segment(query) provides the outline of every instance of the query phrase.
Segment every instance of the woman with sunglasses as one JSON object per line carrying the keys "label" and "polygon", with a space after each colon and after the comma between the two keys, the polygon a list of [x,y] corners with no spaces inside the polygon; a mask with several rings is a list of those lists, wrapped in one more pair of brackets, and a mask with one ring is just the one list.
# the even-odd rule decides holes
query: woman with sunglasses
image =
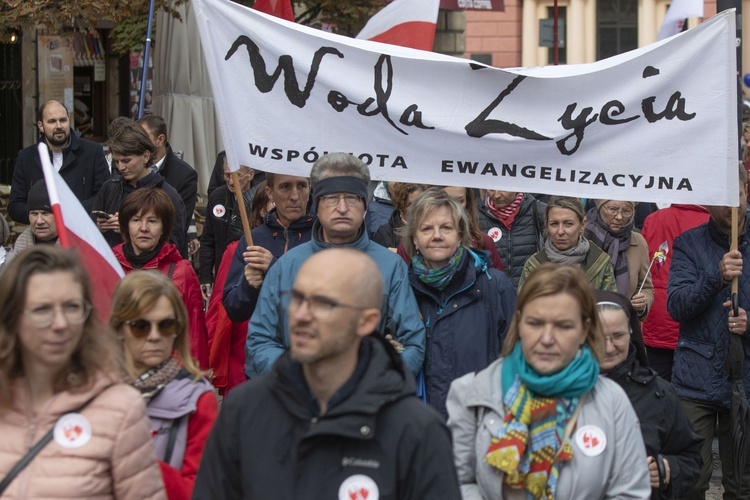
{"label": "woman with sunglasses", "polygon": [[175,246],[168,241],[174,224],[174,208],[169,198],[162,190],[155,188],[143,188],[131,194],[123,203],[120,209],[119,226],[124,242],[114,247],[113,251],[126,274],[138,269],[155,269],[168,276],[176,286],[188,311],[189,321],[186,325],[190,334],[190,346],[192,354],[203,368],[208,367],[208,349],[202,291],[196,274],[190,262],[182,257]]}
{"label": "woman with sunglasses", "polygon": [[628,201],[595,199],[595,207],[590,209],[586,215],[586,222],[585,236],[609,255],[613,267],[616,286],[616,291],[629,298],[641,322],[645,319],[654,299],[654,290],[651,277],[647,271],[650,262],[647,243],[641,234],[634,230],[634,219],[636,203]]}
{"label": "woman with sunglasses", "polygon": [[[36,245],[23,252],[7,265],[0,276],[0,443],[0,479],[11,479],[6,489],[0,488],[0,498],[39,498],[164,499],[165,494],[150,436],[144,405],[136,391],[122,383],[111,335],[97,320],[92,307],[88,277],[73,252],[44,245]],[[10,475],[12,469],[45,436],[52,437],[16,476]]]}
{"label": "woman with sunglasses", "polygon": [[648,457],[643,466],[649,470],[652,499],[673,498],[682,498],[698,480],[702,466],[701,451],[702,438],[694,432],[688,416],[670,383],[658,376],[655,371],[649,368],[639,322],[632,306],[626,298],[618,293],[596,290],[597,307],[602,324],[605,341],[605,356],[600,365],[602,373],[622,387],[628,396],[638,417]]}
{"label": "woman with sunglasses", "polygon": [[174,499],[190,498],[195,478],[206,441],[218,413],[217,400],[211,385],[205,378],[190,353],[187,312],[179,292],[167,277],[155,271],[137,271],[128,275],[118,284],[113,297],[110,324],[120,342],[125,363],[127,381],[141,393],[146,403],[154,444],[169,498]]}

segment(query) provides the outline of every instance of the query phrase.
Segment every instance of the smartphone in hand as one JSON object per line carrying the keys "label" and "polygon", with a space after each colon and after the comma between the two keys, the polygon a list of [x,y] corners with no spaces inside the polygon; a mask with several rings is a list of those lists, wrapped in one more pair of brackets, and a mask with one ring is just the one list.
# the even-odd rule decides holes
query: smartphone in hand
{"label": "smartphone in hand", "polygon": [[90,213],[100,219],[108,219],[113,216],[103,211],[95,210],[94,210]]}

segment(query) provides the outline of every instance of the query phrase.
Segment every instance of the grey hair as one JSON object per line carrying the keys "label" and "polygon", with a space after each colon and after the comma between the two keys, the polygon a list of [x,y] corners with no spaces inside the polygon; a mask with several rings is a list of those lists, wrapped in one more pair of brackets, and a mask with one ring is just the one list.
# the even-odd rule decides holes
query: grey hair
{"label": "grey hair", "polygon": [[370,180],[370,174],[369,167],[357,157],[347,153],[330,153],[323,156],[314,164],[310,173],[310,179],[313,186],[322,180],[329,177],[348,176],[360,178],[369,184]]}

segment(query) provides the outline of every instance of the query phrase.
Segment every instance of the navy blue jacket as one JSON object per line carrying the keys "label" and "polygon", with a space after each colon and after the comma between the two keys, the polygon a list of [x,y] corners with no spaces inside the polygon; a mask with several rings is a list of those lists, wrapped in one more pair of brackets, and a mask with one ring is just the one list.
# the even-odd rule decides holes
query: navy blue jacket
{"label": "navy blue jacket", "polygon": [[447,419],[445,403],[450,385],[453,380],[467,373],[484,369],[498,358],[507,329],[513,317],[516,298],[515,289],[502,271],[490,267],[487,255],[482,252],[467,251],[463,256],[459,268],[446,288],[441,291],[422,282],[410,266],[409,278],[426,330],[426,345],[424,371],[427,401]]}
{"label": "navy blue jacket", "polygon": [[[184,230],[185,208],[179,193],[158,173],[153,172],[137,182],[137,187],[127,186],[124,178],[118,172],[104,183],[96,196],[92,205],[92,209],[112,214],[118,213],[123,202],[129,193],[137,189],[148,187],[160,188],[168,195],[174,207],[175,216],[170,239],[177,247],[183,258],[188,258],[186,234]],[[102,234],[112,248],[124,241],[119,231],[110,230]]]}
{"label": "navy blue jacket", "polygon": [[[69,146],[63,149],[63,163],[59,173],[82,204],[87,213],[91,211],[94,198],[102,185],[111,177],[102,148],[99,144],[78,138],[76,132],[71,131]],[[36,143],[20,151],[13,171],[11,192],[8,208],[8,212],[12,220],[25,224],[29,224],[27,200],[28,191],[34,183],[44,178]]]}
{"label": "navy blue jacket", "polygon": [[478,208],[479,221],[481,230],[492,237],[506,270],[506,273],[514,287],[517,289],[525,262],[533,255],[543,248],[543,234],[545,227],[545,211],[546,205],[527,193],[514,220],[510,230],[489,211],[484,201]]}
{"label": "navy blue jacket", "polygon": [[[270,251],[273,256],[271,267],[287,251],[303,243],[310,241],[315,218],[314,214],[308,214],[293,222],[286,228],[279,223],[276,214],[275,208],[264,217],[264,224],[250,231],[255,245],[262,247]],[[223,292],[223,304],[229,318],[232,322],[241,322],[249,320],[254,311],[260,290],[250,286],[244,276],[244,270],[245,264],[243,255],[248,245],[243,234],[234,254]]]}
{"label": "navy blue jacket", "polygon": [[[730,407],[730,384],[724,365],[731,334],[728,329],[728,309],[721,304],[730,299],[730,285],[724,285],[720,269],[720,261],[730,248],[729,237],[720,232],[713,220],[684,233],[675,240],[668,284],[667,309],[673,319],[680,323],[678,343],[675,351],[672,382],[678,397]],[[750,311],[750,248],[746,231],[740,236],[738,249],[742,254],[744,264],[742,275],[739,279],[739,306]],[[744,349],[744,372],[743,377],[746,395],[750,395],[750,338],[743,334],[742,341]]]}

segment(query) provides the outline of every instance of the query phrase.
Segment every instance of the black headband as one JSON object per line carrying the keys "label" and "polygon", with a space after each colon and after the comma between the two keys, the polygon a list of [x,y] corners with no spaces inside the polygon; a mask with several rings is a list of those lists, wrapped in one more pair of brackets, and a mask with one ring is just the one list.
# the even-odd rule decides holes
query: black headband
{"label": "black headband", "polygon": [[361,178],[350,176],[335,176],[323,179],[317,182],[313,187],[314,206],[317,210],[318,203],[321,197],[327,195],[335,193],[348,193],[356,195],[362,198],[366,208],[367,204],[367,183]]}

